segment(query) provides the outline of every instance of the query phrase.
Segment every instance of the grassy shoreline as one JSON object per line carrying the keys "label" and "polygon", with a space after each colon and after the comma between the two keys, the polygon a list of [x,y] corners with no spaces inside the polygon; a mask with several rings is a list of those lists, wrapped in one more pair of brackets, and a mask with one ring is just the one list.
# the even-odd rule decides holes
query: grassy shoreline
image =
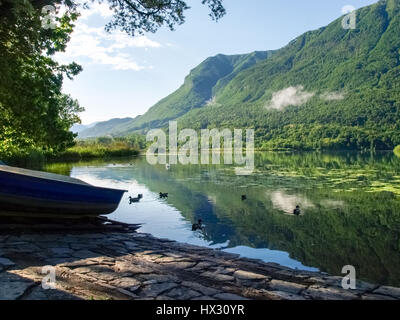
{"label": "grassy shoreline", "polygon": [[80,146],[76,146],[67,150],[64,152],[54,156],[50,156],[48,160],[52,160],[70,161],[76,161],[93,159],[104,158],[120,157],[133,156],[137,156],[141,153],[139,149],[127,146],[125,147],[107,147],[99,145],[84,147]]}
{"label": "grassy shoreline", "polygon": [[[49,152],[42,151],[34,149],[9,156],[0,155],[0,159],[11,165],[23,167],[39,167],[49,162],[74,162],[88,160],[104,159],[137,156],[143,153],[144,148],[141,146],[133,146],[125,141],[113,141],[110,143],[104,144],[96,140],[86,141],[79,141],[75,146],[70,148],[63,152],[56,154]],[[254,152],[271,152],[282,153],[305,152],[315,151],[318,152],[366,152],[368,151],[354,150],[306,150],[284,149],[267,150],[262,148],[255,148]],[[400,144],[393,151],[396,156],[400,158]],[[214,151],[223,153],[223,149],[216,149]],[[242,152],[246,152],[245,148]]]}
{"label": "grassy shoreline", "polygon": [[103,159],[134,156],[138,156],[142,149],[140,145],[130,143],[129,141],[117,140],[110,140],[105,142],[100,140],[91,140],[87,141],[78,141],[76,145],[62,152],[58,153],[34,149],[22,151],[11,155],[0,155],[0,159],[10,165],[14,166],[35,168],[39,168],[49,162],[73,162],[85,160]]}

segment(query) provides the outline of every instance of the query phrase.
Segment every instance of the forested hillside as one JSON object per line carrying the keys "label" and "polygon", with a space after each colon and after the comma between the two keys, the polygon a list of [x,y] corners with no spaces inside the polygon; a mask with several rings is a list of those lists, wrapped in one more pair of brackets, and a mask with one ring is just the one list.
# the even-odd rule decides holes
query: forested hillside
{"label": "forested hillside", "polygon": [[341,17],[327,26],[304,34],[295,39],[282,49],[275,51],[253,53],[248,55],[232,56],[219,55],[207,59],[190,73],[182,87],[155,105],[144,115],[113,130],[123,135],[133,132],[145,132],[151,128],[164,127],[169,120],[177,119],[180,127],[199,129],[204,128],[254,128],[256,132],[257,146],[267,149],[392,149],[400,143],[400,0],[387,0],[357,10],[357,29],[343,29]]}
{"label": "forested hillside", "polygon": [[268,59],[239,74],[216,96],[216,105],[190,112],[180,119],[181,125],[187,127],[255,127],[258,145],[267,148],[294,148],[311,149],[322,148],[361,149],[368,148],[391,149],[400,142],[400,39],[398,35],[400,28],[400,5],[398,0],[382,1],[357,11],[357,30],[346,30],[341,27],[341,18],[321,29],[302,35]]}

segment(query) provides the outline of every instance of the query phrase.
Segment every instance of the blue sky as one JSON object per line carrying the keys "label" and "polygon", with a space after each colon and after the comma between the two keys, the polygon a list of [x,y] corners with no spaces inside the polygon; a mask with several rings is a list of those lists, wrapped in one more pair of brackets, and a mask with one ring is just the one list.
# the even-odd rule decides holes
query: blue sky
{"label": "blue sky", "polygon": [[56,56],[62,62],[75,61],[83,66],[84,70],[73,81],[65,80],[63,91],[77,99],[86,110],[81,115],[82,123],[87,124],[112,118],[133,117],[145,113],[152,105],[178,88],[189,71],[208,57],[221,53],[226,54],[248,53],[257,50],[268,50],[281,48],[293,39],[305,32],[326,25],[342,15],[342,8],[348,4],[357,8],[377,2],[376,0],[278,0],[224,0],[228,14],[216,24],[208,16],[208,8],[202,5],[200,0],[187,0],[191,8],[186,15],[186,23],[172,32],[166,29],[161,29],[155,34],[147,34],[142,37],[132,38],[120,32],[108,34],[104,31],[104,26],[110,18],[107,7],[97,5],[80,17],[66,53]]}

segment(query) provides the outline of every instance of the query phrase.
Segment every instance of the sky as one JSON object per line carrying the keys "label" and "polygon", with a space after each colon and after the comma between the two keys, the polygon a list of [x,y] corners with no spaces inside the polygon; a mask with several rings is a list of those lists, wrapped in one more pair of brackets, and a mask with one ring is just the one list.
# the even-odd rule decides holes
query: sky
{"label": "sky", "polygon": [[228,13],[217,23],[211,20],[208,8],[201,4],[201,0],[186,0],[191,9],[186,12],[186,22],[172,31],[166,28],[160,29],[156,34],[151,33],[134,38],[119,31],[108,33],[104,31],[104,26],[111,18],[107,5],[92,5],[91,9],[83,11],[77,23],[65,53],[57,54],[56,59],[63,63],[76,62],[83,66],[83,71],[72,80],[65,79],[63,91],[79,101],[80,105],[86,109],[80,115],[83,125],[115,118],[134,117],[145,113],[151,106],[177,89],[182,85],[185,77],[190,71],[208,57],[218,54],[234,54],[247,53],[259,50],[268,50],[279,49],[304,32],[325,26],[342,15],[342,8],[349,5],[358,8],[377,2],[376,0],[278,0],[224,0],[224,5]]}

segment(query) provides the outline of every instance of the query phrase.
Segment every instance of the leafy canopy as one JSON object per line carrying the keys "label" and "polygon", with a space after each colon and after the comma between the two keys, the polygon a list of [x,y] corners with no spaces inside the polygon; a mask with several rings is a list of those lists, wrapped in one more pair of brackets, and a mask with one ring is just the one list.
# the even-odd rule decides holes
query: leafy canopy
{"label": "leafy canopy", "polygon": [[41,21],[41,12],[38,7],[39,3],[20,0],[1,1],[0,21],[0,153],[8,155],[25,150],[33,149],[52,150],[56,151],[64,149],[73,143],[74,135],[68,131],[72,124],[79,121],[77,113],[83,110],[77,101],[61,92],[64,77],[72,78],[83,69],[75,63],[63,65],[50,58],[54,53],[65,50],[73,29],[73,23],[79,16],[73,11],[68,11],[62,17],[58,18],[58,25],[55,30],[42,28]]}
{"label": "leafy canopy", "polygon": [[[175,26],[185,22],[184,12],[189,8],[185,1],[179,0],[92,0],[82,3],[72,0],[0,0],[0,156],[5,157],[28,152],[33,149],[48,152],[60,152],[73,145],[75,136],[69,130],[74,123],[81,123],[77,113],[83,111],[78,102],[68,95],[62,93],[63,80],[65,76],[71,79],[83,70],[76,62],[64,66],[50,57],[54,54],[65,50],[80,10],[88,9],[92,3],[107,3],[114,14],[112,19],[106,26],[106,30],[119,29],[133,36],[147,32],[156,32],[163,24],[173,31]],[[56,17],[56,28],[43,28],[42,23],[48,12],[42,12],[43,8],[50,5],[59,10],[62,6],[67,11],[60,17]],[[221,0],[202,0],[203,4],[208,5],[212,19],[217,20],[226,13]]]}
{"label": "leafy canopy", "polygon": [[[106,26],[106,30],[120,29],[131,35],[142,34],[146,32],[156,32],[162,26],[167,26],[170,30],[174,30],[176,25],[182,25],[185,21],[185,17],[184,12],[190,8],[185,1],[179,0],[98,0],[99,3],[107,2],[114,13],[112,20]],[[222,0],[202,0],[202,5],[207,5],[210,9],[210,16],[213,20],[217,21],[225,15],[226,11],[222,4]]]}

